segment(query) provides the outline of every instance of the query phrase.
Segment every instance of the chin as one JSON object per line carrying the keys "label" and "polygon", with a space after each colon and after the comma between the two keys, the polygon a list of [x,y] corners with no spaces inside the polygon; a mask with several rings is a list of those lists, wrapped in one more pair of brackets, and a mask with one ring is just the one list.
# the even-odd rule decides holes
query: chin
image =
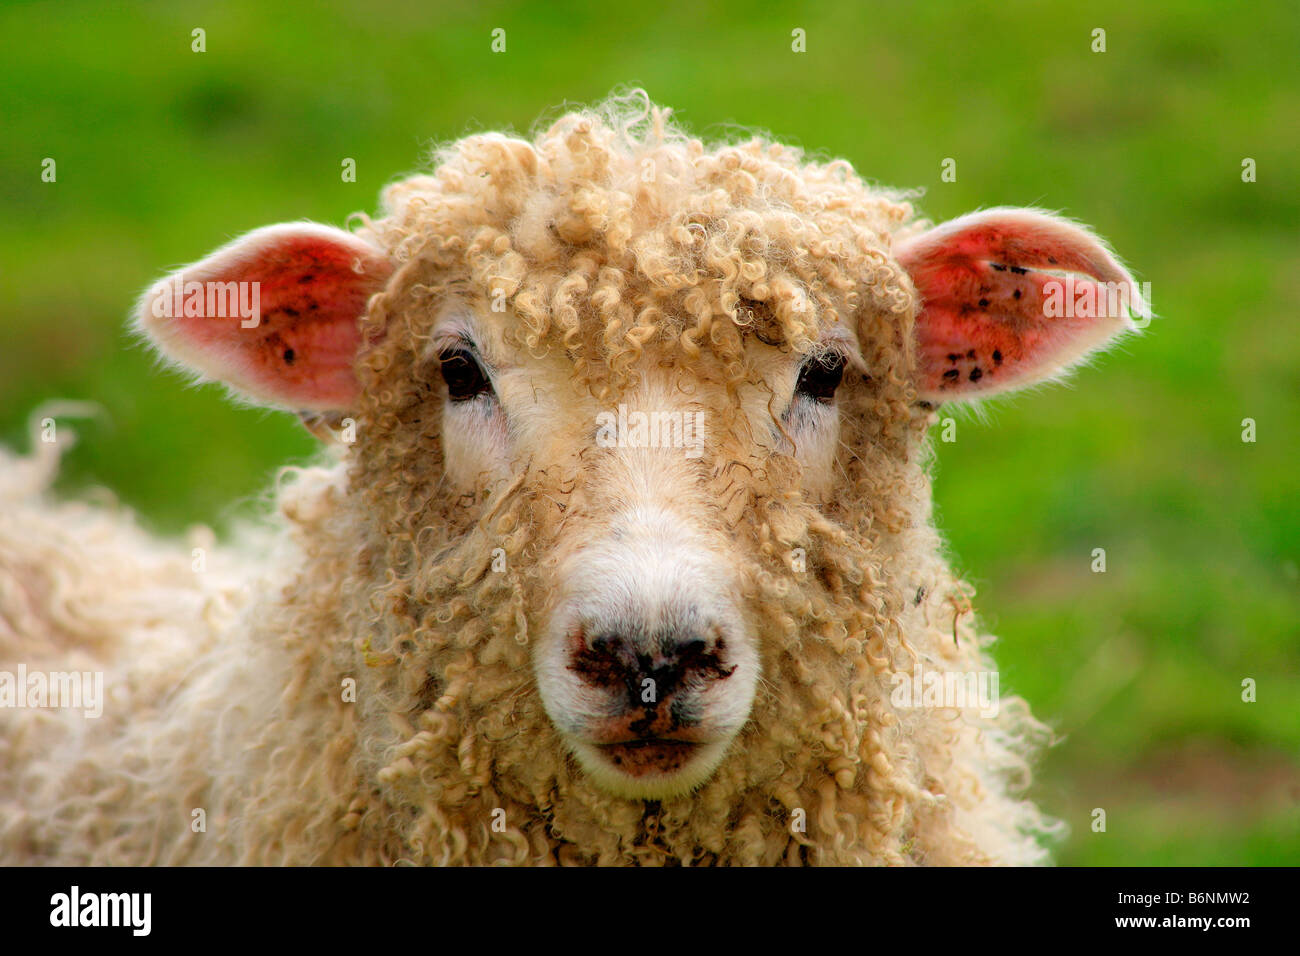
{"label": "chin", "polygon": [[585,740],[571,739],[567,742],[583,770],[600,789],[614,796],[637,800],[661,800],[690,794],[709,780],[728,751],[729,739],[702,743],[667,740],[637,741],[625,743],[599,745]]}

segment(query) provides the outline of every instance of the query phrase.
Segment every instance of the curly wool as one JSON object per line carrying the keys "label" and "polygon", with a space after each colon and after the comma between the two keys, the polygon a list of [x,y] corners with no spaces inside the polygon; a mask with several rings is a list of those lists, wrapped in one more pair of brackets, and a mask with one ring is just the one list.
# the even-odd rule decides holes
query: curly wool
{"label": "curly wool", "polygon": [[[916,291],[889,251],[895,239],[918,225],[905,198],[866,186],[845,161],[819,163],[763,138],[706,148],[636,97],[564,116],[530,142],[497,134],[474,135],[438,150],[433,173],[400,180],[385,191],[383,216],[363,221],[359,234],[387,251],[397,270],[365,314],[357,440],[324,466],[296,471],[277,491],[282,534],[270,552],[235,551],[211,573],[193,574],[188,550],[147,539],[122,512],[48,502],[35,481],[7,494],[0,535],[0,662],[95,660],[116,694],[99,722],[55,710],[0,713],[0,815],[0,859],[106,863],[555,863],[646,864],[1041,863],[1054,825],[1023,797],[1032,751],[1049,737],[1020,700],[1003,696],[996,719],[969,708],[899,708],[890,701],[894,675],[925,668],[964,673],[993,670],[985,637],[959,609],[969,591],[948,569],[932,519],[926,429],[934,417],[910,386]],[[531,636],[541,632],[559,542],[602,520],[606,506],[583,493],[590,448],[542,465],[528,461],[511,480],[464,497],[446,493],[439,390],[427,354],[436,305],[460,301],[527,355],[562,355],[573,364],[573,388],[610,403],[634,386],[647,359],[673,366],[680,382],[766,388],[744,357],[747,339],[810,353],[826,326],[852,322],[870,375],[845,380],[835,498],[819,509],[801,498],[799,462],[784,454],[757,457],[734,402],[715,401],[703,519],[742,545],[743,604],[759,643],[764,673],[748,724],[713,777],[692,795],[652,802],[617,799],[595,788],[571,760],[544,710],[531,673]],[[803,574],[788,562],[795,548],[807,556]],[[494,548],[505,556],[505,572],[491,571]]]}

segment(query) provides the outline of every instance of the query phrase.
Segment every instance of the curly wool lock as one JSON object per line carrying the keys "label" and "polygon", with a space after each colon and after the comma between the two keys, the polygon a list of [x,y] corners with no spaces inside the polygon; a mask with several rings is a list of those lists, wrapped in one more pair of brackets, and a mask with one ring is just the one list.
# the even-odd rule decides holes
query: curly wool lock
{"label": "curly wool lock", "polygon": [[[75,656],[99,662],[116,694],[98,723],[61,711],[8,712],[1,719],[0,859],[123,863],[1042,863],[1053,825],[1023,795],[1031,752],[1049,736],[1018,699],[1004,697],[992,718],[972,706],[898,707],[890,692],[916,666],[956,675],[992,671],[984,637],[955,608],[967,590],[948,570],[931,515],[925,431],[954,377],[933,345],[958,316],[961,343],[988,346],[1009,386],[1059,372],[1116,331],[1006,337],[1029,314],[984,320],[977,309],[922,310],[992,273],[975,265],[955,281],[933,277],[978,240],[980,262],[1087,262],[1078,270],[1107,279],[1119,268],[1093,236],[1046,214],[997,211],[952,234],[917,221],[903,197],[866,186],[845,162],[819,163],[764,139],[709,148],[672,127],[665,112],[635,98],[564,116],[530,142],[497,134],[474,135],[439,150],[433,173],[400,180],[384,192],[384,213],[329,248],[355,252],[346,281],[370,274],[348,400],[261,377],[265,355],[217,364],[176,333],[143,322],[164,353],[258,401],[314,410],[316,422],[352,418],[356,438],[279,488],[279,543],[250,570],[247,550],[201,575],[188,574],[189,552],[144,538],[123,514],[50,503],[10,490],[0,536],[0,617],[0,659],[56,665]],[[737,583],[732,645],[751,644],[759,670],[751,708],[721,760],[692,789],[631,798],[587,771],[541,690],[572,562],[593,561],[586,541],[619,539],[642,459],[593,444],[590,411],[650,394],[696,409],[710,422],[699,463],[671,466],[675,507]],[[451,399],[437,372],[451,319],[472,332],[499,396],[472,413]],[[796,371],[846,347],[853,353],[828,426],[820,404],[784,411]],[[280,233],[193,266],[195,277],[254,260]],[[318,334],[271,322],[277,348],[309,362]],[[972,374],[957,399],[1000,386]],[[328,257],[312,246],[305,283]],[[272,316],[290,314],[271,281]],[[823,441],[831,468],[809,467]],[[139,604],[146,583],[158,609]],[[541,412],[520,404],[530,388]]]}

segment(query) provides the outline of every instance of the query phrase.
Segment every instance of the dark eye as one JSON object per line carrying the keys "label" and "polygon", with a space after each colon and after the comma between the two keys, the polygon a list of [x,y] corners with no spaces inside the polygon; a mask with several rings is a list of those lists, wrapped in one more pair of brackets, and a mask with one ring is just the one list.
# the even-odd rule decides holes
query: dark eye
{"label": "dark eye", "polygon": [[450,400],[454,402],[468,401],[480,395],[491,391],[491,386],[479,363],[472,353],[465,349],[451,349],[439,355],[442,376],[447,385]]}
{"label": "dark eye", "polygon": [[796,395],[807,397],[823,404],[829,404],[842,380],[845,366],[844,358],[836,352],[822,357],[810,358],[800,370],[796,386]]}

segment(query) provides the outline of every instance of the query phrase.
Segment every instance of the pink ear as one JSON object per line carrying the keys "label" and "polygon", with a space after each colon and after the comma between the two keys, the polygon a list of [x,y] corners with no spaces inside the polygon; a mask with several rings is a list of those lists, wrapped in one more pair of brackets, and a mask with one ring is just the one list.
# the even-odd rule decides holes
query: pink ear
{"label": "pink ear", "polygon": [[163,354],[207,379],[222,381],[250,400],[292,410],[335,411],[353,408],[358,388],[352,367],[361,342],[359,322],[370,296],[381,288],[393,269],[382,252],[343,230],[310,223],[290,223],[260,228],[226,245],[202,261],[181,269],[149,290],[138,305],[137,322]]}
{"label": "pink ear", "polygon": [[931,402],[976,397],[1039,382],[1065,371],[1120,333],[1136,328],[1127,313],[1150,314],[1133,280],[1100,239],[1083,228],[1049,214],[1029,209],[997,208],[957,218],[901,243],[895,250],[899,261],[909,272],[923,301],[916,325],[918,395]]}

